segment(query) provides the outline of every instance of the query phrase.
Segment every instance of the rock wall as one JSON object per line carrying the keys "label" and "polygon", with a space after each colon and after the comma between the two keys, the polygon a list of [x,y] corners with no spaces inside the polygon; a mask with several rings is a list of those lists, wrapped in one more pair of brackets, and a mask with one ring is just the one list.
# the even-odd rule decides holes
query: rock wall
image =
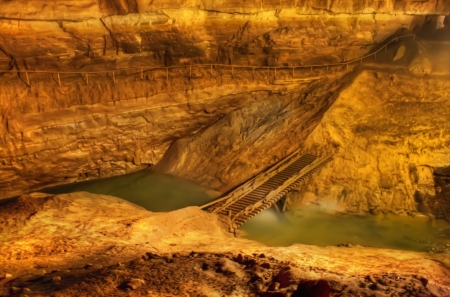
{"label": "rock wall", "polygon": [[422,25],[426,20],[426,14],[445,14],[450,12],[450,4],[443,0],[423,1],[296,1],[292,0],[248,1],[170,1],[104,0],[100,1],[86,0],[49,2],[28,0],[24,1],[1,1],[0,6],[0,71],[12,68],[69,71],[77,69],[91,70],[203,63],[229,63],[249,65],[296,65],[347,60],[360,56],[401,28],[412,30]]}
{"label": "rock wall", "polygon": [[[434,168],[442,168],[450,165],[450,103],[448,99],[450,83],[447,75],[450,71],[448,56],[442,54],[449,46],[445,43],[419,41],[415,43],[407,42],[396,44],[394,51],[379,58],[392,66],[407,65],[411,72],[403,68],[386,70],[387,65],[358,70],[353,81],[353,73],[338,79],[311,84],[307,90],[278,98],[276,102],[257,102],[232,112],[213,125],[191,137],[175,141],[156,168],[166,173],[181,176],[224,193],[242,183],[300,147],[306,152],[321,155],[335,152],[334,160],[309,181],[287,195],[295,208],[317,203],[327,210],[362,214],[385,212],[412,214],[419,212],[443,218],[450,218],[450,209],[444,199],[436,196],[435,187]],[[400,56],[401,47],[419,49],[407,54]],[[416,71],[426,65],[428,71]]]}
{"label": "rock wall", "polygon": [[[43,81],[35,83],[29,88],[17,78],[13,85],[9,79],[0,90],[1,106],[0,139],[0,198],[8,197],[54,185],[127,173],[154,164],[159,161],[171,143],[176,139],[189,136],[215,122],[229,112],[238,109],[255,101],[273,100],[276,96],[271,93],[286,92],[287,86],[269,84],[265,81],[249,80],[241,76],[235,79],[222,77],[193,79],[175,78],[168,82],[161,79],[141,81],[137,76],[123,76],[114,84],[110,78],[101,77],[90,81],[89,86],[80,78],[64,82],[61,88],[56,86],[55,82]],[[294,83],[289,86],[294,87],[299,84]]]}
{"label": "rock wall", "polygon": [[231,112],[214,124],[190,137],[177,140],[173,143],[161,161],[155,166],[155,170],[189,179],[218,191],[225,192],[239,185],[275,163],[302,146],[305,139],[321,120],[322,116],[333,103],[341,90],[352,80],[353,74],[348,74],[341,77],[337,76],[319,80],[302,89],[291,93],[274,96],[269,100],[251,103],[239,110]]}
{"label": "rock wall", "polygon": [[450,82],[446,76],[417,76],[401,71],[392,72],[376,70],[362,72],[350,87],[343,91],[332,107],[327,112],[320,123],[305,142],[305,150],[319,154],[334,151],[335,155],[334,160],[325,167],[308,182],[302,185],[297,191],[290,194],[291,201],[298,207],[310,204],[318,204],[327,210],[357,213],[370,213],[389,212],[415,214],[418,210],[432,215],[441,204],[432,204],[417,200],[419,193],[435,196],[433,172],[435,167],[445,167],[450,165],[450,103],[449,98]]}

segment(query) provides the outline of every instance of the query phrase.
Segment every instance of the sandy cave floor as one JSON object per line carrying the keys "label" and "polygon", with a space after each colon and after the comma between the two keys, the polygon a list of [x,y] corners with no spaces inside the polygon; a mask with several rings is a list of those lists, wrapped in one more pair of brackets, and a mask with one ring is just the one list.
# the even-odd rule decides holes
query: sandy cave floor
{"label": "sandy cave floor", "polygon": [[195,206],[167,213],[152,213],[121,199],[110,196],[78,192],[64,195],[35,194],[25,195],[0,207],[0,296],[212,296],[306,296],[311,297],[334,296],[450,296],[450,254],[434,254],[359,247],[320,247],[297,244],[287,247],[268,247],[253,241],[234,237],[227,233],[218,217],[204,212]]}

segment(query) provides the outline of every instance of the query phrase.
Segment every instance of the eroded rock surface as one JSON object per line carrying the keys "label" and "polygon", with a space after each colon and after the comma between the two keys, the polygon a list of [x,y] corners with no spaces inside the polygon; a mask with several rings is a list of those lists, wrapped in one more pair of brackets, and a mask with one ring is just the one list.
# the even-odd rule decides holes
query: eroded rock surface
{"label": "eroded rock surface", "polygon": [[[418,211],[426,214],[448,219],[450,212],[444,198],[440,202],[429,197],[435,197],[435,182],[433,176],[433,168],[450,166],[450,144],[450,107],[448,99],[450,85],[447,77],[450,67],[447,57],[418,51],[416,57],[410,56],[411,66],[421,57],[429,59],[433,75],[412,73],[398,69],[385,70],[378,68],[360,71],[353,82],[353,75],[347,75],[329,84],[325,81],[319,81],[320,86],[309,93],[296,97],[285,106],[282,99],[267,106],[255,104],[231,113],[210,127],[189,138],[177,140],[157,167],[168,173],[181,176],[221,191],[226,191],[242,183],[293,151],[301,147],[303,151],[317,155],[334,154],[334,160],[309,181],[287,195],[296,205],[317,204],[328,210],[357,213],[368,213],[389,212],[415,215]],[[313,117],[306,121],[302,119],[311,112],[318,114],[325,112],[325,117],[305,142],[304,138],[315,126],[319,118]],[[417,46],[442,50],[448,45],[420,41]],[[254,117],[260,112],[267,114],[263,119]],[[415,44],[403,43],[409,47]],[[330,110],[325,106],[332,104]]]}

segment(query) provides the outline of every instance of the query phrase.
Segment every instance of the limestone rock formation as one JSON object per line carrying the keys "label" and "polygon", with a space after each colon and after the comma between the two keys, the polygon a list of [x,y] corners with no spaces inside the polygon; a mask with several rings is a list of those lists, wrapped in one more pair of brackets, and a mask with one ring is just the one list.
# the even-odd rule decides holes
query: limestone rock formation
{"label": "limestone rock formation", "polygon": [[190,137],[183,138],[175,141],[168,150],[162,160],[155,166],[155,170],[189,179],[218,191],[225,192],[241,184],[288,155],[302,146],[305,138],[316,126],[320,121],[323,114],[334,102],[342,88],[352,80],[353,74],[321,79],[296,92],[274,96],[270,100],[255,102],[235,111],[231,112],[214,124]]}
{"label": "limestone rock formation", "polygon": [[108,0],[96,1],[88,0],[52,2],[44,5],[42,1],[22,0],[18,1],[1,1],[0,9],[0,70],[6,70],[13,67],[31,70],[91,70],[207,63],[229,63],[249,65],[298,65],[329,61],[339,61],[352,59],[366,53],[372,45],[380,42],[401,28],[412,30],[421,26],[428,20],[424,15],[444,15],[450,12],[450,4],[443,0],[421,1],[404,0],[400,1],[274,1],[136,1]]}
{"label": "limestone rock formation", "polygon": [[[157,163],[174,140],[190,136],[212,124],[231,111],[237,110],[256,100],[273,99],[269,92],[285,91],[285,86],[269,85],[271,73],[261,74],[261,69],[252,75],[250,68],[237,74],[232,69],[221,67],[162,68],[150,71],[146,67],[214,64],[262,66],[296,66],[346,61],[360,57],[375,49],[390,36],[445,27],[445,14],[450,12],[449,4],[441,0],[421,2],[407,0],[401,1],[278,1],[242,2],[230,1],[174,1],[100,0],[60,1],[48,3],[30,0],[0,2],[0,165],[0,199],[55,185],[126,173]],[[217,177],[212,187],[226,190],[272,163],[266,160],[235,180],[225,173]],[[428,73],[431,66],[429,56],[414,61],[410,66],[413,72]],[[287,153],[289,149],[276,154],[276,159]],[[300,138],[314,126],[310,124]],[[282,106],[272,106],[280,112]],[[45,72],[16,72],[16,70]],[[299,84],[291,83],[290,90]],[[411,51],[406,47],[407,59]]]}
{"label": "limestone rock formation", "polygon": [[[157,77],[153,81],[153,73],[147,74],[147,79],[141,81],[138,76],[124,76],[114,84],[110,78],[101,77],[91,79],[89,86],[80,78],[64,82],[61,88],[55,86],[55,82],[43,81],[35,84],[29,89],[18,79],[4,83],[5,88],[0,88],[1,113],[0,132],[0,199],[39,189],[48,186],[127,173],[157,163],[171,143],[176,139],[189,136],[215,122],[230,111],[238,109],[251,102],[271,100],[277,96],[271,93],[285,92],[289,86],[268,84],[264,79],[253,80],[251,76],[239,76],[234,79],[214,73],[215,77],[210,79],[209,74],[198,79],[189,80],[181,76],[173,78],[168,82]],[[289,87],[295,87],[299,83],[293,83]]]}
{"label": "limestone rock formation", "polygon": [[[329,85],[324,80],[311,87],[312,92],[291,99],[285,98],[271,104],[266,112],[266,104],[256,103],[229,114],[212,126],[189,138],[175,141],[162,160],[156,167],[167,173],[181,176],[221,191],[227,191],[242,183],[298,148],[316,155],[334,154],[334,160],[310,181],[287,195],[296,208],[303,205],[318,204],[327,210],[362,214],[369,213],[389,212],[414,215],[418,212],[443,218],[450,219],[450,206],[442,199],[435,199],[434,168],[450,167],[450,114],[448,97],[450,65],[447,55],[435,54],[447,50],[447,44],[427,41],[420,41],[415,55],[405,58],[412,52],[405,52],[396,62],[406,63],[410,70],[360,70],[353,82],[353,75],[345,76]],[[325,115],[311,135],[305,138],[316,125],[318,117],[306,121],[302,119],[311,111]],[[425,59],[429,62],[429,74],[414,72],[415,66]],[[398,49],[380,59],[394,60]],[[396,47],[414,47],[415,43],[406,42]]]}
{"label": "limestone rock formation", "polygon": [[[417,76],[402,72],[392,73],[374,70],[362,72],[350,87],[343,91],[333,105],[325,114],[322,121],[305,142],[305,150],[317,153],[335,151],[334,160],[311,179],[309,183],[303,185],[292,197],[297,204],[319,204],[326,209],[359,213],[376,212],[415,213],[418,209],[427,214],[432,214],[442,207],[442,201],[426,207],[421,201],[417,201],[417,192],[434,196],[434,185],[433,172],[435,168],[450,166],[450,104],[448,98],[450,83],[446,76]],[[450,208],[446,212],[441,218],[450,218]]]}

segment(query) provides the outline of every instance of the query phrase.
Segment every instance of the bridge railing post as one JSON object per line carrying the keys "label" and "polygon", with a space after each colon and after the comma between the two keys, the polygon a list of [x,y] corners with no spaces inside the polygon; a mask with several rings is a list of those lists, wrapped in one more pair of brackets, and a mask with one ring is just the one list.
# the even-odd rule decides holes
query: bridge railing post
{"label": "bridge railing post", "polygon": [[[378,58],[378,53],[383,51],[383,47],[385,52],[387,52],[387,47],[392,43],[397,42],[401,39],[412,37],[413,40],[417,39],[415,34],[410,34],[408,35],[398,36],[392,39],[381,48],[374,52],[352,60],[334,64],[308,65],[302,65],[297,67],[304,69],[310,68],[310,74],[313,74],[314,67],[321,69],[326,66],[326,71],[328,72],[332,71],[332,66],[344,66],[347,71],[349,70],[349,64],[358,62],[363,63],[363,59],[373,56],[376,61]],[[66,73],[72,75],[76,75],[80,74],[80,77],[85,80],[86,85],[89,85],[89,73],[96,74],[101,73],[103,76],[112,70],[93,71],[83,72],[81,71],[57,72],[57,80],[56,80],[52,71],[30,70],[9,70],[8,73],[17,73],[21,80],[29,86],[31,84],[28,72],[35,73],[50,73],[53,80],[57,82],[58,86],[61,86],[61,82],[60,73]],[[231,67],[231,74],[234,79],[234,67],[247,69],[251,67],[254,81],[256,78],[255,69],[257,68],[262,70],[267,69],[267,76],[270,80],[270,70],[271,66],[254,66],[246,65],[248,66],[225,64],[189,64],[189,80],[192,79],[192,67],[198,66],[199,67],[206,67],[209,65],[211,78],[213,75],[213,67]],[[295,67],[281,67],[274,66],[274,79],[278,79],[278,68],[289,70],[291,68],[292,70],[292,78],[295,78]],[[135,71],[140,69],[140,77],[142,81],[144,79],[143,72],[143,68],[134,67],[136,68],[127,68],[115,69],[119,71],[124,70],[128,72],[132,69]],[[166,68],[166,81],[169,77],[168,73],[170,67],[164,66],[160,66],[162,67],[148,68],[150,70],[157,70]],[[113,80],[115,83],[115,72],[113,71]],[[188,66],[188,65],[180,65],[183,69]],[[217,75],[222,75],[219,71]],[[301,72],[301,74],[307,74],[302,72]]]}

